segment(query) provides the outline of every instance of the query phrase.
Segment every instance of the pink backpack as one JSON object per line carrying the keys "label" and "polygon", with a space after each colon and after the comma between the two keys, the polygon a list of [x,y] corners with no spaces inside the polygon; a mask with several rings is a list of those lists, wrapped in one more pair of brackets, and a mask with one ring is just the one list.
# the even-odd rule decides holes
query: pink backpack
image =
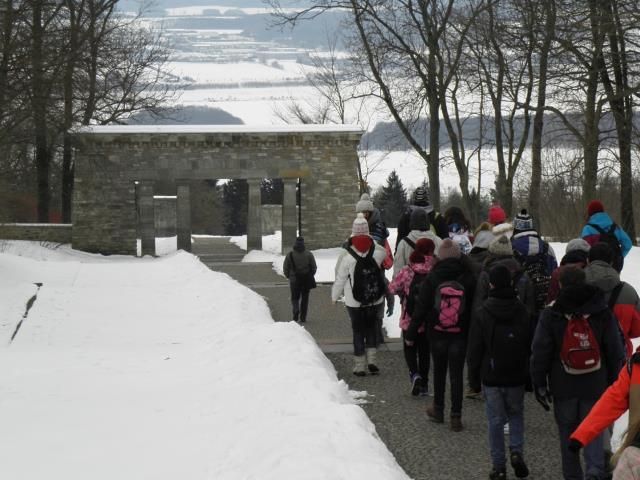
{"label": "pink backpack", "polygon": [[465,293],[464,288],[459,282],[453,281],[446,281],[437,286],[434,302],[434,308],[436,312],[436,317],[434,330],[450,333],[461,333],[460,323],[462,314],[465,308]]}

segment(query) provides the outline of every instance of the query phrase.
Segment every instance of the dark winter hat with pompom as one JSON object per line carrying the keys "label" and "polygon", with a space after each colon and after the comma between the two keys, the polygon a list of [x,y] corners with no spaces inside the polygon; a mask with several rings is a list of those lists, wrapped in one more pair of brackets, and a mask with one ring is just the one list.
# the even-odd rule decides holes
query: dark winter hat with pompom
{"label": "dark winter hat with pompom", "polygon": [[514,234],[525,231],[533,230],[533,219],[529,214],[526,209],[522,209],[519,214],[516,215],[513,222]]}

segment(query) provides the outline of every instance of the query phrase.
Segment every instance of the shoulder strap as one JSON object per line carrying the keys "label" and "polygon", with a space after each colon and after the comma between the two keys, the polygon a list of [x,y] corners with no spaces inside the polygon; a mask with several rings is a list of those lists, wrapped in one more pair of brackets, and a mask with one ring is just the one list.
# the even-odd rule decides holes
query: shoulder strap
{"label": "shoulder strap", "polygon": [[403,239],[411,248],[415,249],[416,247],[416,243],[414,241],[407,237],[404,237]]}
{"label": "shoulder strap", "polygon": [[615,230],[616,232],[617,226],[615,222],[614,223],[613,222],[609,228],[608,234],[609,233],[615,236]]}
{"label": "shoulder strap", "polygon": [[[605,234],[606,232],[603,228],[596,224],[590,223],[586,224],[599,232],[601,234]],[[614,223],[613,225],[615,225]]]}
{"label": "shoulder strap", "polygon": [[614,307],[617,302],[619,296],[623,287],[624,287],[625,282],[621,281],[615,286],[610,295],[608,305],[609,309],[613,310]]}
{"label": "shoulder strap", "polygon": [[346,248],[347,252],[357,261],[362,259],[362,257],[355,253],[352,248]]}

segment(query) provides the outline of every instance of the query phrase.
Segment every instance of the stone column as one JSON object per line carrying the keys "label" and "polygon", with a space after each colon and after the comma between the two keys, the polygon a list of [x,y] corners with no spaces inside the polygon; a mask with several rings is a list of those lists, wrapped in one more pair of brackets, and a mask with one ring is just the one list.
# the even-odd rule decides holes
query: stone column
{"label": "stone column", "polygon": [[260,191],[261,179],[247,179],[248,187],[248,203],[247,226],[247,251],[254,250],[262,250],[261,214],[261,193]]}
{"label": "stone column", "polygon": [[141,247],[141,254],[155,256],[155,229],[154,192],[154,188],[153,181],[143,180],[138,182],[138,200],[140,223]]}
{"label": "stone column", "polygon": [[282,226],[281,251],[283,255],[291,248],[297,235],[297,221],[296,198],[296,189],[297,179],[293,178],[284,178],[283,181],[284,190],[283,194],[282,215]]}
{"label": "stone column", "polygon": [[177,181],[176,223],[177,237],[177,248],[191,253],[191,213],[190,190],[190,186],[189,181]]}

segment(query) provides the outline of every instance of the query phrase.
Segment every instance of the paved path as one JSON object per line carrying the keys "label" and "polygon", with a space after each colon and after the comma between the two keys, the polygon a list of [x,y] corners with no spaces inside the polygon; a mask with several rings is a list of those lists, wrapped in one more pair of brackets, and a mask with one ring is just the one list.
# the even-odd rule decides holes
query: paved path
{"label": "paved path", "polygon": [[[368,392],[367,403],[362,406],[375,425],[379,435],[410,477],[417,480],[464,480],[487,479],[490,468],[486,421],[483,401],[465,400],[463,411],[464,432],[451,433],[447,423],[439,425],[428,421],[424,411],[431,397],[419,398],[410,395],[408,375],[401,350],[401,343],[390,338],[378,355],[382,374],[378,376],[355,377],[351,372],[352,362],[351,329],[343,306],[333,306],[330,301],[330,285],[320,285],[311,292],[309,316],[305,327],[314,337],[336,369],[338,376],[346,382],[351,390]],[[275,321],[291,321],[288,281],[273,271],[270,263],[238,264],[229,260],[234,252],[240,259],[243,251],[223,240],[195,240],[194,251],[213,269],[225,272],[265,297]],[[561,473],[557,433],[552,414],[545,412],[535,401],[532,394],[527,394],[525,409],[525,453],[531,472],[530,479],[543,480],[561,479]],[[509,471],[509,478],[514,478],[513,473]],[[222,252],[219,258],[214,251]]]}

